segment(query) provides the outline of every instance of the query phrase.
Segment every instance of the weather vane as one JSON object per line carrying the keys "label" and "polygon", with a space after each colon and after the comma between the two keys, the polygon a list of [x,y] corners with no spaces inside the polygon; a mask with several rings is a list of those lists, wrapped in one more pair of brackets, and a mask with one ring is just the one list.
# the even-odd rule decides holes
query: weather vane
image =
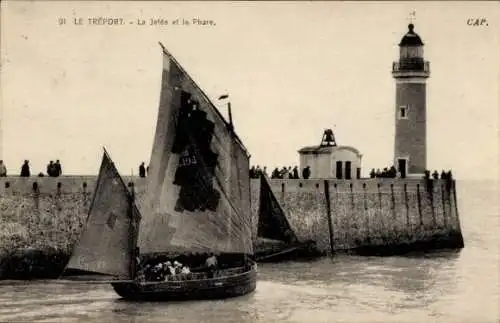
{"label": "weather vane", "polygon": [[416,10],[412,10],[409,14],[409,18],[408,18],[411,24],[413,24],[413,23],[416,18]]}

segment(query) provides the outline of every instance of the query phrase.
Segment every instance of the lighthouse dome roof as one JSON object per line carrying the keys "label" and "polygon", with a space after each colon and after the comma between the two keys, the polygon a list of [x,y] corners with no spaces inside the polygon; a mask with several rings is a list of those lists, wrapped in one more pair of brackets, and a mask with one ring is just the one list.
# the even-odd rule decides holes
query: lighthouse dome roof
{"label": "lighthouse dome roof", "polygon": [[408,27],[408,31],[403,37],[399,45],[400,46],[422,46],[424,45],[419,35],[414,32],[414,25],[409,23]]}

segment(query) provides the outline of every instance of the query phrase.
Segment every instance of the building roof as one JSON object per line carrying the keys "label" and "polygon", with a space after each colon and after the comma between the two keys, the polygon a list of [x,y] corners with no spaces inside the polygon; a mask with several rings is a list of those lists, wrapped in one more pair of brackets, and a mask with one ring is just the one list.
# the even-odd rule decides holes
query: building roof
{"label": "building roof", "polygon": [[333,148],[337,148],[333,146],[307,146],[302,148],[298,151],[300,155],[301,154],[306,154],[310,153],[321,154],[329,153],[331,152]]}
{"label": "building roof", "polygon": [[349,150],[353,152],[359,156],[361,155],[359,151],[355,148],[350,146],[307,146],[302,148],[298,151],[300,155],[301,154],[328,154],[335,150]]}
{"label": "building roof", "polygon": [[414,32],[414,25],[409,23],[408,27],[408,31],[403,37],[399,45],[400,46],[422,46],[424,45],[419,35]]}

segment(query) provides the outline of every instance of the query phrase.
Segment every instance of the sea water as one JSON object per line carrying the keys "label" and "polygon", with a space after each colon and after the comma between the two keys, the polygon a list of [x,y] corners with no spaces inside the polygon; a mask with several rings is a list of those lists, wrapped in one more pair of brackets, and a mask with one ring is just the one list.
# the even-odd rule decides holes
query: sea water
{"label": "sea water", "polygon": [[389,257],[369,257],[339,256],[311,262],[295,262],[259,265],[259,277],[256,291],[250,295],[221,301],[206,301],[163,303],[139,303],[120,300],[109,285],[63,284],[40,282],[0,281],[0,322],[34,321],[39,322],[191,322],[223,323],[228,322],[399,322],[430,322],[477,323],[500,322],[500,233],[499,190],[496,182],[477,182],[457,181],[458,206],[466,248],[458,252],[445,251],[420,255]]}

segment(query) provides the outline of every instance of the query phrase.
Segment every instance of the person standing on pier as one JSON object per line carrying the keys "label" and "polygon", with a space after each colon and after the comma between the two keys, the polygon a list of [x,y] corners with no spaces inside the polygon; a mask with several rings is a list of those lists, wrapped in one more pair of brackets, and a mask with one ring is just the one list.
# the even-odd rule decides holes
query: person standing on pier
{"label": "person standing on pier", "polygon": [[46,171],[48,176],[53,177],[54,177],[54,164],[52,160],[51,160],[47,166],[47,167]]}
{"label": "person standing on pier", "polygon": [[54,166],[55,171],[54,174],[55,172],[55,177],[58,177],[62,175],[62,167],[59,160],[56,160],[55,167]]}
{"label": "person standing on pier", "polygon": [[139,167],[139,175],[142,179],[143,178],[146,176],[146,171],[145,164],[146,163],[142,162]]}
{"label": "person standing on pier", "polygon": [[307,166],[303,169],[302,174],[303,179],[309,179],[310,175],[311,175],[310,166]]}
{"label": "person standing on pier", "polygon": [[5,164],[4,165],[3,160],[0,160],[0,177],[5,177],[7,176],[7,172]]}
{"label": "person standing on pier", "polygon": [[30,172],[29,161],[27,160],[25,160],[23,165],[22,166],[20,176],[23,177],[30,177]]}

